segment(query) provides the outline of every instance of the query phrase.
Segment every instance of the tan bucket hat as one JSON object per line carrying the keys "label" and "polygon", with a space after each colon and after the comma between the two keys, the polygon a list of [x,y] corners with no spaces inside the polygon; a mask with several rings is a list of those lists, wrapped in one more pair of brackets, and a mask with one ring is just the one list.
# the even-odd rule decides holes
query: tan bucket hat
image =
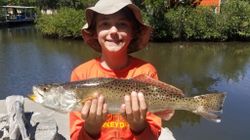
{"label": "tan bucket hat", "polygon": [[151,30],[152,32],[151,27],[143,23],[142,17],[141,14],[140,9],[129,0],[99,0],[96,4],[95,6],[87,8],[85,12],[86,20],[87,23],[83,26],[82,30],[82,35],[86,43],[95,50],[99,52],[101,52],[101,48],[96,37],[94,37],[94,34],[95,30],[93,30],[93,20],[95,13],[103,14],[106,15],[113,14],[117,12],[127,6],[129,10],[131,10],[135,18],[138,22],[140,27],[139,31],[137,35],[131,42],[128,48],[128,53],[131,53],[139,50],[147,46],[150,36]]}

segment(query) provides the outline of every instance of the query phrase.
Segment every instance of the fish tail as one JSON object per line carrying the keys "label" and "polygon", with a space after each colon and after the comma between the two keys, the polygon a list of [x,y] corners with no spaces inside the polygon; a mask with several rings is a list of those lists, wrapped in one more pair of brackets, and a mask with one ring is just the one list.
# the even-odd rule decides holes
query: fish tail
{"label": "fish tail", "polygon": [[226,95],[225,93],[210,93],[212,94],[208,94],[197,96],[195,96],[194,99],[198,104],[196,108],[193,112],[196,114],[200,115],[207,119],[218,123],[222,121],[221,120],[220,117],[216,114],[214,113],[222,112],[222,110],[224,102]]}

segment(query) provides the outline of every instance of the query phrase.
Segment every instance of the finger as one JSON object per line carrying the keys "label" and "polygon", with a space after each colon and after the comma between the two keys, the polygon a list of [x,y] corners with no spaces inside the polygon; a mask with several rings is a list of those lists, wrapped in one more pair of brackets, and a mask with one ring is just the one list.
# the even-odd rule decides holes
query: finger
{"label": "finger", "polygon": [[89,114],[89,119],[94,120],[96,119],[96,115],[97,103],[97,99],[96,98],[92,100],[90,109]]}
{"label": "finger", "polygon": [[137,93],[134,91],[132,91],[131,96],[131,100],[132,108],[133,116],[135,120],[139,120],[140,117],[139,106]]}
{"label": "finger", "polygon": [[104,103],[103,106],[103,111],[102,109],[103,116],[102,114],[103,120],[104,122],[106,119],[106,117],[108,113],[108,108],[107,103]]}
{"label": "finger", "polygon": [[139,102],[141,119],[145,119],[146,117],[147,110],[147,106],[144,96],[142,92],[139,92],[138,94],[138,98]]}
{"label": "finger", "polygon": [[97,98],[97,96],[98,98],[100,94],[97,92],[96,92],[92,95]]}
{"label": "finger", "polygon": [[91,101],[86,101],[81,111],[82,117],[85,121],[86,118],[88,118],[90,108],[91,104]]}
{"label": "finger", "polygon": [[125,111],[126,117],[128,121],[132,121],[133,116],[132,116],[131,101],[131,100],[129,95],[125,95],[124,99],[125,105]]}
{"label": "finger", "polygon": [[120,112],[122,116],[126,119],[126,113],[125,115],[126,109],[126,108],[125,104],[122,104],[120,108]]}
{"label": "finger", "polygon": [[102,114],[103,107],[104,101],[104,96],[100,95],[98,98],[97,108],[97,112],[96,113],[97,117],[100,117]]}

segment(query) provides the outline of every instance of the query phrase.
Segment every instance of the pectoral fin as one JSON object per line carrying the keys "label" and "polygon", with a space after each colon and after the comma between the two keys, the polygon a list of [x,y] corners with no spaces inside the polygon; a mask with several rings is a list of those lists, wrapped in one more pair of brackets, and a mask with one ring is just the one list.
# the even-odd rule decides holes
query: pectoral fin
{"label": "pectoral fin", "polygon": [[175,111],[173,110],[166,110],[162,111],[153,113],[158,116],[162,119],[166,121],[170,120],[174,114]]}

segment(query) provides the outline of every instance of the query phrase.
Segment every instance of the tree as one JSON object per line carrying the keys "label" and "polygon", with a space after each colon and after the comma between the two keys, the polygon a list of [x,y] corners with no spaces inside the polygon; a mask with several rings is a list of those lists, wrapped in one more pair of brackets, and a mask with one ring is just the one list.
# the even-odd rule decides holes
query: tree
{"label": "tree", "polygon": [[0,0],[0,6],[7,5],[8,1],[9,0]]}

